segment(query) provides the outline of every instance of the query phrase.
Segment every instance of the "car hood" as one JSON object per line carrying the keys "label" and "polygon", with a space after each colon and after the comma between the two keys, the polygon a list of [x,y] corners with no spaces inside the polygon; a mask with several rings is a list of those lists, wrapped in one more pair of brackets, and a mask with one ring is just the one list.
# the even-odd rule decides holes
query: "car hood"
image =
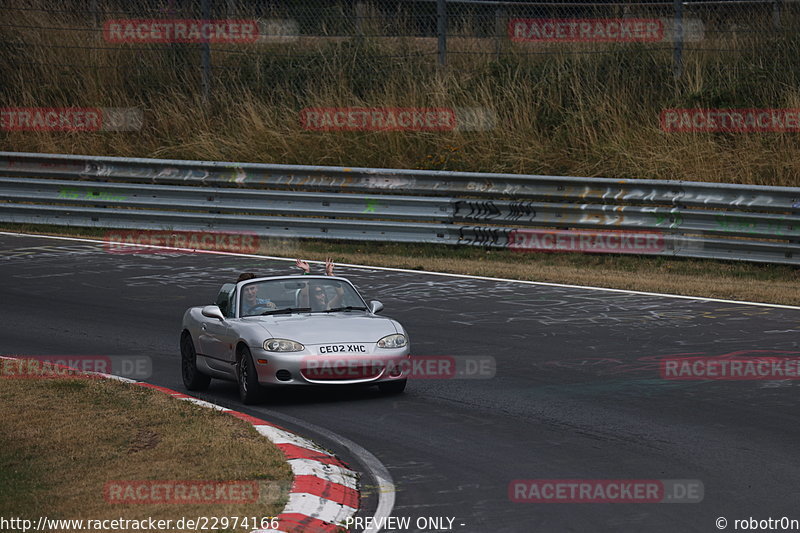
{"label": "car hood", "polygon": [[268,337],[283,338],[296,341],[306,345],[340,343],[348,342],[373,343],[387,335],[396,333],[401,330],[395,327],[394,321],[386,317],[371,316],[366,314],[356,315],[345,312],[338,313],[323,313],[267,316],[250,318],[246,320],[255,322],[264,329]]}

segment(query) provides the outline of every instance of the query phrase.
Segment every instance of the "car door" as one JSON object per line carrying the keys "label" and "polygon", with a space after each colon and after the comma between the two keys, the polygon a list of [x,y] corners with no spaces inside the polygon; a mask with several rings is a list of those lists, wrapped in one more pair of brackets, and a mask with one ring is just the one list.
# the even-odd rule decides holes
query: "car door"
{"label": "car door", "polygon": [[234,345],[236,338],[234,326],[233,322],[239,319],[226,319],[222,321],[214,319],[210,319],[201,326],[202,334],[205,338],[207,346],[208,365],[212,368],[230,373],[233,360]]}
{"label": "car door", "polygon": [[216,300],[216,304],[225,316],[224,320],[205,317],[201,325],[200,341],[202,352],[207,358],[208,367],[218,370],[231,373],[232,355],[236,338],[235,326],[238,321],[235,317],[235,308],[236,284],[224,284],[221,289]]}

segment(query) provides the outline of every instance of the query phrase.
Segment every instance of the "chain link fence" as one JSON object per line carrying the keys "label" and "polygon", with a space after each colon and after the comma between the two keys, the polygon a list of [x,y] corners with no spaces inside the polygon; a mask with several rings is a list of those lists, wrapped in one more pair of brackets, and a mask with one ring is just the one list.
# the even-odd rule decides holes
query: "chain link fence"
{"label": "chain link fence", "polygon": [[[40,3],[17,0],[0,7],[0,50],[6,75],[0,85],[7,97],[20,73],[49,80],[69,77],[78,69],[81,77],[123,86],[173,85],[185,90],[200,90],[207,98],[217,85],[297,84],[294,76],[282,76],[288,69],[297,72],[326,68],[333,74],[361,69],[361,83],[369,84],[371,75],[404,63],[422,71],[447,68],[479,72],[487,63],[526,59],[534,62],[548,56],[611,56],[619,61],[618,68],[626,68],[626,62],[644,62],[680,77],[690,56],[744,54],[768,58],[782,41],[797,34],[799,3],[793,0],[736,0],[681,2],[501,2],[478,0],[314,0],[307,2],[271,0],[169,0],[125,2],[110,0],[64,0]],[[251,36],[229,36],[231,28],[218,29],[206,43],[201,35],[194,37],[169,36],[167,22],[193,21],[252,23]]]}
{"label": "chain link fence", "polygon": [[[308,164],[595,176],[703,179],[794,186],[800,173],[800,144],[790,135],[739,135],[756,132],[800,133],[800,69],[794,68],[800,53],[800,0],[735,0],[631,2],[526,2],[475,0],[139,0],[7,0],[0,4],[0,142],[12,150],[76,152]],[[69,135],[86,130],[126,132],[122,134]]]}

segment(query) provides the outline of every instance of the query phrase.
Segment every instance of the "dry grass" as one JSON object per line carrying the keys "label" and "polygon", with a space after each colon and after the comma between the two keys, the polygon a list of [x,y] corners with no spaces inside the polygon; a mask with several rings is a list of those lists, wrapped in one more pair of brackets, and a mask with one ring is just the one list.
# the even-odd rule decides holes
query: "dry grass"
{"label": "dry grass", "polygon": [[[482,41],[453,37],[453,51],[489,51],[485,54],[452,54],[446,71],[436,72],[433,40],[359,39],[301,39],[293,43],[213,47],[213,63],[218,69],[210,104],[200,102],[197,46],[119,45],[103,42],[102,35],[78,15],[9,11],[16,24],[54,28],[45,32],[34,29],[0,28],[0,39],[24,43],[0,69],[0,96],[8,106],[134,106],[144,109],[145,124],[141,132],[95,133],[0,132],[0,148],[10,150],[305,164],[321,164],[565,175],[680,179],[795,186],[800,184],[800,141],[796,133],[739,134],[663,133],[658,123],[661,109],[676,107],[800,107],[800,71],[784,68],[795,61],[800,45],[796,32],[723,34],[708,32],[706,42],[687,45],[685,75],[678,83],[672,79],[672,54],[668,44],[561,47],[504,43],[502,58],[496,60],[491,39]],[[356,106],[487,107],[498,113],[496,129],[482,132],[305,132],[298,121],[299,110],[310,106],[337,107]],[[59,2],[15,1],[30,6],[58,7]],[[783,22],[787,28],[798,23],[788,11]],[[65,31],[88,26],[87,31]]]}
{"label": "dry grass", "polygon": [[[160,392],[107,380],[84,379],[2,379],[0,390],[0,516],[101,519],[154,517],[160,519],[203,516],[274,516],[283,509],[292,474],[281,452],[248,424],[229,415],[176,400]],[[254,504],[113,504],[106,501],[103,493],[105,482],[122,480],[180,481],[189,480],[216,481],[255,481],[259,483],[259,501]]]}

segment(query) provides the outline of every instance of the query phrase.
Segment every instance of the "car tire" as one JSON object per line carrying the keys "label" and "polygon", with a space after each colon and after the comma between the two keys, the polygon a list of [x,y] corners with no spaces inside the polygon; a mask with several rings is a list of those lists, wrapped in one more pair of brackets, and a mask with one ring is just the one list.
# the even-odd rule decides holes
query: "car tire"
{"label": "car tire", "polygon": [[398,380],[383,382],[378,384],[379,392],[386,394],[399,394],[404,392],[407,383],[407,379],[401,379],[403,380]]}
{"label": "car tire", "polygon": [[181,370],[184,386],[191,391],[201,391],[207,389],[211,381],[211,377],[199,371],[196,362],[197,356],[190,333],[184,333],[181,338],[180,349],[181,347]]}
{"label": "car tire", "polygon": [[259,402],[263,396],[263,390],[258,381],[258,377],[249,348],[244,347],[240,349],[237,364],[237,380],[241,402],[246,405],[250,405]]}

